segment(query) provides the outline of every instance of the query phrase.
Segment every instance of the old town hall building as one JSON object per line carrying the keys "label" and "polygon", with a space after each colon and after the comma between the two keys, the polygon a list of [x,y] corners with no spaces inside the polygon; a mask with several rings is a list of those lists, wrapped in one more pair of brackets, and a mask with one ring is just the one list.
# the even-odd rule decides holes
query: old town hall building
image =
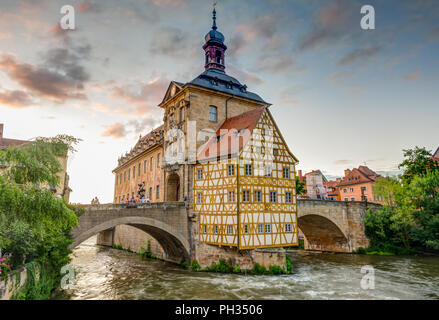
{"label": "old town hall building", "polygon": [[172,81],[159,106],[164,112],[163,125],[141,137],[131,151],[119,159],[117,168],[113,171],[115,175],[115,186],[114,203],[120,203],[138,197],[139,186],[145,190],[143,198],[155,202],[185,201],[190,211],[190,217],[198,222],[198,241],[207,244],[248,249],[297,245],[298,239],[296,192],[295,185],[297,159],[290,151],[269,109],[270,105],[259,96],[247,90],[248,87],[226,73],[225,53],[227,48],[223,34],[217,30],[216,13],[214,8],[212,29],[206,34],[203,48],[205,55],[204,72],[190,82],[184,83]]}

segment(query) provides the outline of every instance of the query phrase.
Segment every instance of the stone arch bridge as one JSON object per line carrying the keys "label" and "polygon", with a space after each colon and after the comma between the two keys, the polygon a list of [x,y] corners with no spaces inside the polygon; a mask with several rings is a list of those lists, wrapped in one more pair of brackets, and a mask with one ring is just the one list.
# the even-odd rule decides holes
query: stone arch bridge
{"label": "stone arch bridge", "polygon": [[[168,203],[154,203],[138,205],[92,205],[86,207],[86,211],[79,219],[79,228],[75,227],[72,231],[74,241],[70,247],[73,248],[94,235],[100,234],[107,238],[105,242],[109,245],[113,245],[113,229],[119,225],[129,225],[144,231],[149,234],[159,242],[164,250],[166,255],[165,259],[177,263],[184,259],[189,262],[195,255],[194,231],[197,223],[189,213],[190,211],[183,202],[170,202]],[[368,204],[360,202],[347,202],[312,200],[298,200],[298,225],[305,240],[305,249],[336,252],[351,252],[359,247],[367,247],[369,242],[364,233],[364,225],[363,221],[367,207],[377,207],[377,205]]]}

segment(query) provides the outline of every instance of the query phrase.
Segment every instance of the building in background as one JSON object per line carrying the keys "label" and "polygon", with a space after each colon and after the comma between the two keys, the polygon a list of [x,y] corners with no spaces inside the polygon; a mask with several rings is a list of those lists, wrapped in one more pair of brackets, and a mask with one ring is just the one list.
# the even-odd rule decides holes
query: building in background
{"label": "building in background", "polygon": [[433,155],[433,159],[439,162],[439,147]]}
{"label": "building in background", "polygon": [[324,176],[320,170],[314,170],[305,174],[307,196],[309,199],[328,200],[328,195],[326,187],[326,183],[328,182],[327,178]]}
{"label": "building in background", "polygon": [[373,192],[373,188],[374,184],[381,176],[366,166],[359,166],[359,168],[349,169],[345,169],[345,176],[338,185],[340,194],[340,199],[343,201],[365,201],[377,203],[383,203],[383,199],[376,196]]}
{"label": "building in background", "polygon": [[336,201],[340,201],[341,200],[340,198],[339,183],[341,182],[341,178],[337,178],[337,180],[335,181],[327,181],[325,185],[326,185],[326,188],[329,201],[330,200]]}
{"label": "building in background", "polygon": [[[47,185],[38,186],[38,188],[47,188],[51,190],[55,194],[62,198],[69,204],[70,194],[72,191],[69,185],[69,176],[67,173],[67,163],[68,157],[67,155],[64,157],[57,157],[62,169],[58,174],[59,179],[59,183],[57,186]],[[11,147],[19,147],[31,142],[31,140],[23,140],[4,138],[3,134],[4,132],[4,124],[0,124],[0,151],[4,151]],[[5,164],[0,164],[0,171],[5,169],[8,166]]]}
{"label": "building in background", "polygon": [[139,197],[138,193],[140,189],[145,189],[144,200],[148,199],[152,202],[163,202],[163,189],[164,173],[162,169],[163,143],[163,139],[164,135],[163,126],[160,126],[144,136],[140,136],[139,140],[131,150],[123,156],[118,159],[118,166],[113,171],[115,176],[114,203],[123,203]]}

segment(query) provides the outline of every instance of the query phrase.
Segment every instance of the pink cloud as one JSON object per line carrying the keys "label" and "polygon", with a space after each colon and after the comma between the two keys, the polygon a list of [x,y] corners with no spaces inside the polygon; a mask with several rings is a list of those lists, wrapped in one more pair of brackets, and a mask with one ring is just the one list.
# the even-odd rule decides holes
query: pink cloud
{"label": "pink cloud", "polygon": [[115,123],[115,124],[107,126],[106,127],[105,131],[100,135],[103,137],[111,137],[116,139],[123,138],[125,137],[127,133],[124,125],[120,123]]}
{"label": "pink cloud", "polygon": [[421,73],[419,72],[413,72],[415,73],[408,74],[404,76],[404,79],[408,81],[412,81],[416,80],[420,75],[421,77]]}
{"label": "pink cloud", "polygon": [[20,90],[13,90],[11,91],[0,91],[0,104],[3,105],[14,108],[22,108],[30,106],[34,104],[33,100],[32,100],[31,96],[24,91]]}

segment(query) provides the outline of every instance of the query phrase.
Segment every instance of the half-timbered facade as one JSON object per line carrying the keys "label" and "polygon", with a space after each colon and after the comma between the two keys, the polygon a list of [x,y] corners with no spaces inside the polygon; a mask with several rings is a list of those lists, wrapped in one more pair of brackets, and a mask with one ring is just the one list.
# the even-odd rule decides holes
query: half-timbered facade
{"label": "half-timbered facade", "polygon": [[296,194],[295,183],[295,166],[298,161],[288,148],[268,108],[261,107],[225,121],[217,132],[200,152],[197,158],[197,164],[194,169],[194,206],[199,215],[199,241],[208,244],[236,247],[240,249],[250,249],[266,247],[296,246],[298,239]]}

